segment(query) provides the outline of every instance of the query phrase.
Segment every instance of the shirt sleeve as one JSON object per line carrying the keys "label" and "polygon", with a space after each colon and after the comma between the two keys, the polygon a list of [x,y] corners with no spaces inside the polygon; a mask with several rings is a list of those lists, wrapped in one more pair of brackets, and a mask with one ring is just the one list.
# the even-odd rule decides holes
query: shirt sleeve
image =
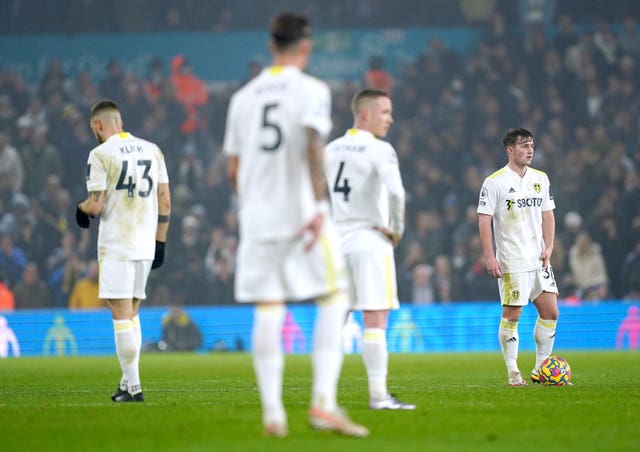
{"label": "shirt sleeve", "polygon": [[103,191],[107,189],[107,180],[108,166],[105,157],[96,150],[94,149],[89,155],[87,166],[86,184],[88,192],[99,191]]}
{"label": "shirt sleeve", "polygon": [[316,130],[322,137],[326,139],[331,131],[332,127],[331,114],[331,96],[329,88],[325,83],[313,79],[308,83],[307,94],[307,105],[302,117],[302,125]]}
{"label": "shirt sleeve", "polygon": [[223,153],[228,156],[235,156],[239,154],[238,143],[236,133],[237,121],[235,120],[237,108],[237,97],[235,94],[231,99],[227,114],[224,138],[223,147]]}
{"label": "shirt sleeve", "polygon": [[158,156],[158,162],[159,166],[158,171],[158,183],[169,183],[168,170],[167,172],[166,162],[164,158],[164,156],[162,152],[159,148],[157,148]]}
{"label": "shirt sleeve", "polygon": [[544,184],[545,190],[543,198],[542,211],[554,210],[556,206],[555,205],[553,190],[552,190],[548,176],[545,174],[544,180]]}
{"label": "shirt sleeve", "polygon": [[405,192],[402,181],[397,154],[395,150],[391,145],[386,145],[383,157],[379,163],[378,171],[383,183],[387,188],[389,193],[390,221],[390,228],[393,233],[401,235],[404,233],[405,223],[404,224],[405,214]]}
{"label": "shirt sleeve", "polygon": [[481,189],[480,192],[478,204],[477,213],[481,214],[485,214],[493,216],[496,210],[497,198],[496,184],[493,183],[491,179],[485,179],[485,180]]}

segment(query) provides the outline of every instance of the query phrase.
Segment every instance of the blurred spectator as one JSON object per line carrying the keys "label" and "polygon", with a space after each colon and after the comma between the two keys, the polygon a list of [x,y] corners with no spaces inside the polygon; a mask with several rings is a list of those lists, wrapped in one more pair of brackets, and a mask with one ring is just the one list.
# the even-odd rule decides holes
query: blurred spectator
{"label": "blurred spectator", "polygon": [[90,260],[86,267],[86,273],[85,277],[76,281],[73,287],[68,303],[69,308],[74,309],[88,309],[101,308],[105,307],[105,302],[99,299],[98,292],[98,284],[99,268],[96,260]]}
{"label": "blurred spectator", "polygon": [[24,189],[25,194],[32,196],[39,195],[43,188],[47,177],[51,175],[56,175],[62,178],[62,162],[58,150],[51,143],[47,141],[47,125],[42,125],[34,128],[28,144],[24,148],[20,149],[20,154],[22,158],[23,166],[28,169],[29,177],[25,178]]}
{"label": "blurred spectator", "polygon": [[426,264],[419,264],[414,267],[413,272],[411,300],[412,303],[418,305],[431,304],[435,302],[435,290],[433,282],[433,267]]}
{"label": "blurred spectator", "polygon": [[576,241],[569,251],[569,263],[573,280],[577,289],[581,291],[583,300],[598,300],[606,298],[608,294],[608,278],[603,255],[599,244],[593,242],[590,235],[586,232],[580,232],[576,237]]}
{"label": "blurred spectator", "polygon": [[638,30],[637,19],[631,16],[627,16],[622,21],[623,28],[618,37],[618,41],[621,49],[625,54],[632,56],[637,59],[640,55],[640,33]]}
{"label": "blurred spectator", "polygon": [[35,263],[28,263],[23,271],[22,279],[19,283],[15,285],[14,290],[16,309],[31,309],[48,307],[52,305],[51,295],[49,290],[45,283],[40,278],[38,268]]}
{"label": "blurred spectator", "polygon": [[25,254],[23,250],[15,245],[10,233],[6,232],[0,232],[0,272],[3,272],[9,280],[9,285],[13,287],[21,278],[24,269],[28,262]]}
{"label": "blurred spectator", "polygon": [[[36,225],[43,234],[44,242],[44,252],[51,253],[61,242],[65,233],[69,231],[68,219],[70,215],[71,199],[69,192],[61,186],[61,180],[58,175],[53,174],[46,177],[44,187],[39,195],[39,223]],[[75,243],[75,235],[71,234]],[[48,262],[49,269],[52,268]]]}
{"label": "blurred spectator", "polygon": [[146,96],[150,103],[156,103],[159,99],[161,95],[163,85],[166,79],[166,75],[164,69],[162,59],[158,57],[154,57],[149,64],[149,71],[146,78],[142,83],[143,89]]}
{"label": "blurred spectator", "polygon": [[448,303],[455,299],[454,296],[454,291],[457,285],[453,274],[449,257],[445,254],[441,254],[436,257],[434,261],[434,275],[435,297],[436,301],[443,303]]}
{"label": "blurred spectator", "polygon": [[15,148],[11,145],[9,132],[0,129],[0,198],[5,199],[9,196],[21,191],[23,185],[24,175],[22,160]]}
{"label": "blurred spectator", "polygon": [[163,317],[162,322],[162,338],[158,345],[158,349],[162,351],[193,351],[199,348],[202,344],[202,335],[198,326],[183,309],[174,306],[170,310],[169,314]]}
{"label": "blurred spectator", "polygon": [[18,120],[28,123],[32,127],[36,129],[48,128],[47,120],[47,116],[44,104],[42,98],[36,95],[30,97],[26,111],[22,114]]}
{"label": "blurred spectator", "polygon": [[57,57],[50,60],[45,73],[40,81],[39,94],[43,99],[47,99],[52,93],[59,93],[63,91],[67,80],[67,76],[64,71],[61,61]]}
{"label": "blurred spectator", "polygon": [[52,292],[52,306],[68,306],[68,302],[69,296],[75,284],[79,280],[84,269],[84,265],[78,253],[76,236],[71,231],[67,231],[61,235],[60,246],[55,248],[47,260],[47,284]]}
{"label": "blurred spectator", "polygon": [[182,184],[188,187],[192,193],[197,193],[201,192],[205,175],[205,168],[203,162],[199,157],[195,148],[195,144],[193,141],[189,141],[182,147],[182,154],[179,160],[175,177],[178,184]]}
{"label": "blurred spectator", "polygon": [[176,89],[177,100],[182,104],[187,114],[187,119],[182,123],[181,128],[182,132],[186,134],[193,134],[200,126],[200,122],[202,119],[200,109],[206,105],[209,95],[204,82],[193,74],[191,63],[182,55],[177,55],[171,60],[172,81]]}
{"label": "blurred spectator", "polygon": [[14,294],[8,286],[8,278],[0,270],[0,312],[5,311],[13,311],[15,308],[15,299]]}
{"label": "blurred spectator", "polygon": [[[1,91],[0,92],[0,130],[10,133],[12,126],[17,123],[17,115],[16,110],[13,104],[9,95]],[[10,135],[8,139],[12,138]]]}
{"label": "blurred spectator", "polygon": [[118,60],[112,59],[107,64],[105,77],[101,82],[99,88],[100,93],[106,98],[114,101],[120,103],[123,96],[123,88],[122,83],[124,79],[124,72],[121,64]]}
{"label": "blurred spectator", "polygon": [[367,87],[382,91],[391,94],[393,85],[391,74],[384,69],[384,58],[379,55],[370,57],[369,62],[369,68],[364,75],[364,85]]}
{"label": "blurred spectator", "polygon": [[142,129],[145,118],[149,110],[149,105],[144,94],[142,86],[135,76],[131,74],[126,74],[121,83],[122,93],[119,105],[122,112],[122,118],[126,121],[128,130],[138,130]]}
{"label": "blurred spectator", "polygon": [[579,38],[574,25],[572,17],[567,14],[561,14],[558,19],[557,24],[557,31],[553,38],[553,46],[557,51],[563,60],[568,49],[572,46],[576,44]]}
{"label": "blurred spectator", "polygon": [[215,273],[213,277],[209,296],[206,304],[213,304],[228,305],[233,304],[235,300],[234,293],[234,275],[227,259],[223,258],[217,260],[215,264]]}

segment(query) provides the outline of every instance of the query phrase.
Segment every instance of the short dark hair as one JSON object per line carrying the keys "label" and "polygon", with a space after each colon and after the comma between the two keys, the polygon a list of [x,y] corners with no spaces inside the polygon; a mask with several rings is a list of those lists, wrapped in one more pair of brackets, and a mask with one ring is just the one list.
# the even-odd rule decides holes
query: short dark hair
{"label": "short dark hair", "polygon": [[105,99],[98,102],[91,108],[90,113],[90,119],[105,111],[112,110],[119,111],[118,107],[114,101],[107,99]]}
{"label": "short dark hair", "polygon": [[302,39],[311,37],[311,27],[308,19],[304,16],[293,13],[285,13],[278,16],[271,21],[270,28],[270,36],[278,50],[284,50],[297,43]]}
{"label": "short dark hair", "polygon": [[357,92],[353,97],[351,103],[351,109],[355,117],[360,111],[365,100],[374,99],[381,97],[390,97],[388,93],[384,91],[370,88],[366,88]]}
{"label": "short dark hair", "polygon": [[529,130],[522,128],[512,128],[507,130],[505,134],[502,142],[505,149],[513,146],[517,143],[519,138],[534,138],[533,134]]}

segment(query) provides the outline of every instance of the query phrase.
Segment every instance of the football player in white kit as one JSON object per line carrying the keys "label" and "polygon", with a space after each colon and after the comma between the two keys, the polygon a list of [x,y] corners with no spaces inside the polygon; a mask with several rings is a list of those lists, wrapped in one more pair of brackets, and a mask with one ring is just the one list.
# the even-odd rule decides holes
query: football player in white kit
{"label": "football player in white kit", "polygon": [[397,244],[404,231],[405,195],[396,152],[392,145],[382,140],[386,135],[393,121],[391,100],[387,92],[371,89],[364,89],[355,94],[351,104],[354,120],[353,128],[347,130],[346,134],[327,145],[325,151],[325,165],[331,200],[333,218],[340,236],[350,278],[352,310],[363,312],[364,327],[363,342],[363,357],[368,379],[369,393],[369,405],[371,409],[415,409],[415,405],[401,402],[387,391],[388,355],[386,335],[389,311],[399,309],[393,247]]}
{"label": "football player in white kit", "polygon": [[123,374],[118,390],[111,396],[114,402],[144,402],[139,373],[139,361],[142,341],[139,314],[140,301],[146,299],[145,288],[150,269],[159,267],[164,262],[164,249],[168,231],[171,206],[168,175],[163,155],[158,146],[124,131],[121,115],[115,103],[104,99],[93,106],[90,115],[90,126],[99,143],[89,154],[87,170],[87,182],[88,197],[77,205],[76,220],[80,228],[90,227],[90,218],[100,215],[98,239],[99,285],[99,297],[105,300],[111,311],[114,329],[116,352]]}
{"label": "football player in white kit", "polygon": [[232,96],[229,107],[223,149],[228,158],[228,174],[238,196],[239,240],[235,286],[235,298],[239,303],[255,302],[252,342],[253,361],[261,399],[264,433],[268,436],[287,436],[288,422],[282,399],[282,386],[284,359],[281,332],[286,312],[286,301],[315,299],[317,307],[312,354],[313,380],[309,422],[316,430],[328,430],[350,436],[367,436],[366,428],[351,421],[337,405],[337,385],[342,363],[341,330],[348,308],[346,274],[337,236],[330,220],[323,163],[323,146],[331,128],[331,99],[328,85],[302,72],[311,54],[311,32],[307,18],[294,14],[284,14],[271,21],[269,46],[273,63]]}
{"label": "football player in white kit", "polygon": [[[532,382],[539,382],[538,367],[551,353],[556,333],[556,325],[559,314],[557,301],[558,291],[550,263],[555,237],[554,199],[547,174],[530,167],[534,152],[534,137],[527,129],[508,129],[502,141],[508,157],[507,165],[486,178],[481,189],[477,211],[479,215],[479,232],[488,274],[497,278],[502,308],[502,314],[498,334],[508,373],[508,385],[513,386],[526,386],[526,381],[522,378],[517,362],[519,342],[518,323],[523,308],[531,299],[539,313],[533,332],[536,349],[536,360],[531,375]],[[494,237],[496,249],[494,254]]]}

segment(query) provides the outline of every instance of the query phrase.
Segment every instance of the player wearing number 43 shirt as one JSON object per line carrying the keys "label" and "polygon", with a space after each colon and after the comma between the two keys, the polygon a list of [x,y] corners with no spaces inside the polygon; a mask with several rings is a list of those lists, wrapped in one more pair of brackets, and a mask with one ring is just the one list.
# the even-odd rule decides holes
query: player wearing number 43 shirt
{"label": "player wearing number 43 shirt", "polygon": [[354,117],[354,125],[344,136],[333,141],[326,147],[325,164],[332,206],[333,217],[341,239],[351,282],[352,310],[363,311],[364,326],[363,345],[363,357],[367,373],[370,397],[369,406],[373,409],[414,409],[415,405],[402,403],[387,391],[388,356],[386,334],[389,311],[399,307],[393,249],[403,235],[404,229],[405,194],[399,169],[398,159],[394,148],[387,142],[382,140],[393,122],[391,100],[386,92],[370,89],[364,89],[355,94],[351,104]]}
{"label": "player wearing number 43 shirt", "polygon": [[[534,154],[534,137],[527,129],[508,129],[502,141],[508,157],[508,164],[485,179],[480,192],[478,208],[479,220],[479,230],[487,271],[492,277],[497,277],[502,307],[502,315],[498,335],[507,368],[509,386],[526,386],[517,364],[519,339],[518,323],[523,308],[531,299],[539,312],[533,334],[536,346],[536,361],[531,374],[532,381],[539,382],[538,367],[550,354],[553,346],[558,315],[557,297],[558,293],[550,262],[554,242],[555,224],[553,211],[555,205],[548,177],[545,173],[529,167]],[[496,249],[495,254],[493,248],[494,236]]]}
{"label": "player wearing number 43 shirt", "polygon": [[98,240],[99,282],[99,297],[106,301],[111,311],[115,337],[116,351],[123,374],[119,387],[112,397],[114,402],[140,402],[144,400],[141,387],[138,367],[142,342],[139,315],[140,301],[146,298],[145,289],[150,270],[159,267],[164,262],[164,247],[169,226],[170,202],[169,182],[163,154],[155,144],[138,138],[123,130],[122,119],[116,103],[104,99],[93,106],[90,115],[90,126],[99,143],[89,154],[86,179],[88,197],[77,205],[76,220],[80,227],[89,228],[92,217],[100,215]]}

